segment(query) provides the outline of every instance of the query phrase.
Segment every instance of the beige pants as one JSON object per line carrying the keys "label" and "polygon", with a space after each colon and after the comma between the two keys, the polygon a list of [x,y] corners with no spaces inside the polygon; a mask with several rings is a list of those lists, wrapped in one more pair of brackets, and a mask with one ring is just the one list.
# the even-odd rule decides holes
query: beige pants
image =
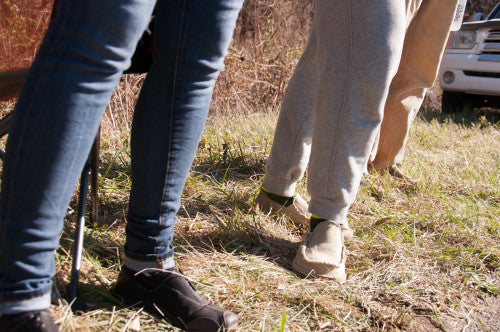
{"label": "beige pants", "polygon": [[370,158],[370,164],[376,169],[384,168],[402,162],[409,129],[421,105],[426,92],[433,84],[437,73],[457,4],[457,0],[407,0],[407,26],[402,55],[398,71],[391,83],[389,92],[385,106],[383,119],[378,138],[375,143]]}

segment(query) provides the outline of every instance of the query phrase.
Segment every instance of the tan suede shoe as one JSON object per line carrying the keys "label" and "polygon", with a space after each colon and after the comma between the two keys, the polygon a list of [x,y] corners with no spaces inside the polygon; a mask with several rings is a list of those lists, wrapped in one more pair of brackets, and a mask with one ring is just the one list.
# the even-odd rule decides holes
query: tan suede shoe
{"label": "tan suede shoe", "polygon": [[326,278],[336,280],[343,283],[346,279],[345,266],[347,251],[344,245],[342,231],[340,225],[332,221],[325,221],[318,224],[312,233],[310,233],[304,242],[300,247],[292,263],[293,270],[303,276],[319,278]]}
{"label": "tan suede shoe", "polygon": [[346,220],[341,226],[341,231],[344,238],[344,240],[353,240],[354,236],[354,233],[352,228],[351,228]]}
{"label": "tan suede shoe", "polygon": [[261,190],[255,200],[256,205],[263,213],[275,215],[280,213],[285,215],[291,219],[294,223],[302,226],[309,227],[309,220],[311,215],[308,211],[308,204],[301,196],[296,194],[293,199],[293,203],[286,207],[276,202],[269,197],[265,192]]}
{"label": "tan suede shoe", "polygon": [[[256,205],[263,213],[275,215],[280,213],[285,215],[291,219],[294,223],[308,228],[310,224],[310,219],[311,215],[308,211],[308,204],[300,195],[296,194],[294,195],[294,199],[292,204],[286,207],[274,201],[264,192],[260,191],[255,200]],[[349,240],[353,239],[353,231],[346,221],[342,226],[342,232],[346,240]]]}
{"label": "tan suede shoe", "polygon": [[396,165],[393,165],[389,167],[380,171],[382,175],[386,172],[390,174],[392,176],[401,179],[414,186],[418,184],[418,180],[406,174]]}

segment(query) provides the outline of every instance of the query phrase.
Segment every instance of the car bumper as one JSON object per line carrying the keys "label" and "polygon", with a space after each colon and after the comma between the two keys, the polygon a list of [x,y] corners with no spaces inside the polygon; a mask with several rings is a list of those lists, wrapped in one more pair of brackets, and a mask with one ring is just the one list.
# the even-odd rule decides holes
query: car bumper
{"label": "car bumper", "polygon": [[[462,92],[470,94],[491,95],[500,96],[500,55],[494,55],[486,57],[484,55],[468,54],[451,54],[449,53],[444,55],[443,59],[440,66],[439,75],[440,86],[444,90]],[[455,81],[448,83],[444,82],[443,74],[447,72],[452,72],[455,77]]]}

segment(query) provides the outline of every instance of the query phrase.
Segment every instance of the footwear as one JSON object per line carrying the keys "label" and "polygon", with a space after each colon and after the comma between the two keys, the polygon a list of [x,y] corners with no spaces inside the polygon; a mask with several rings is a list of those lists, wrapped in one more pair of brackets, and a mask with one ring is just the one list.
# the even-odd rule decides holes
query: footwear
{"label": "footwear", "polygon": [[[293,203],[287,206],[282,205],[270,198],[264,191],[260,190],[260,191],[255,200],[256,205],[263,213],[275,215],[279,213],[283,214],[290,218],[295,224],[301,225],[307,228],[310,226],[310,219],[311,215],[308,211],[308,204],[300,195],[296,194],[293,197]],[[349,240],[354,239],[353,231],[346,221],[342,226],[342,231],[345,238]]]}
{"label": "footwear", "polygon": [[307,227],[309,226],[309,220],[311,215],[308,211],[308,205],[306,201],[298,194],[294,195],[292,203],[288,206],[280,204],[269,197],[267,193],[262,190],[261,189],[255,200],[256,205],[263,213],[275,215],[280,213],[285,215],[291,219],[295,224],[300,225]]}
{"label": "footwear", "polygon": [[199,295],[192,284],[181,272],[175,269],[137,273],[123,265],[112,293],[129,305],[138,305],[143,307],[150,313],[165,316],[174,326],[187,331],[224,331],[237,325],[238,316],[215,305],[210,303]]}
{"label": "footwear", "polygon": [[347,251],[344,244],[341,226],[335,222],[327,220],[320,223],[316,226],[313,232],[309,234],[304,243],[300,245],[299,249],[292,263],[292,268],[302,276],[319,277],[331,279],[343,282],[346,280],[345,265]]}
{"label": "footwear", "polygon": [[375,183],[371,180],[372,175],[369,173],[363,176],[361,181],[360,186],[364,187],[368,187],[370,195],[379,199],[382,199],[385,195],[385,189],[381,186]]}
{"label": "footwear", "polygon": [[341,230],[344,240],[349,240],[349,241],[354,239],[354,232],[352,228],[349,225],[347,220],[345,220],[344,224],[341,225]]}
{"label": "footwear", "polygon": [[0,331],[5,332],[55,332],[59,331],[58,327],[55,323],[52,316],[48,310],[43,310],[39,311],[33,311],[16,314],[0,314]]}
{"label": "footwear", "polygon": [[387,173],[392,176],[401,179],[405,181],[411,185],[417,185],[419,181],[416,179],[406,174],[396,165],[393,165],[386,168],[384,168],[380,170],[380,174],[383,174]]}

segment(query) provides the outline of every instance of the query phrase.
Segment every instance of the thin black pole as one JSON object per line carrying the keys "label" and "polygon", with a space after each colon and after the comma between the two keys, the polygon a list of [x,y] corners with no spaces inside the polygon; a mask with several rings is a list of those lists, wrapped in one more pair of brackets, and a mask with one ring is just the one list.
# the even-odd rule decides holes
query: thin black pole
{"label": "thin black pole", "polygon": [[[73,302],[77,296],[77,292],[79,280],[79,275],[83,250],[83,244],[85,224],[85,217],[87,196],[90,173],[92,169],[92,181],[91,185],[92,189],[92,202],[91,217],[92,223],[97,222],[98,190],[98,174],[99,156],[100,134],[100,127],[94,141],[93,147],[81,173],[79,193],[78,197],[77,220],[75,238],[75,242],[71,272],[70,291],[70,302]],[[83,305],[75,301],[73,307],[80,307]]]}
{"label": "thin black pole", "polygon": [[90,220],[92,225],[96,225],[98,217],[98,190],[99,172],[98,174],[99,166],[100,142],[100,129],[99,127],[94,143],[91,153],[90,158],[91,179],[90,187],[91,185],[91,209]]}
{"label": "thin black pole", "polygon": [[88,184],[90,165],[90,163],[88,159],[82,171],[80,181],[79,195],[76,230],[75,239],[75,244],[72,265],[70,287],[70,301],[72,301],[76,298],[77,294],[78,282],[81,262],[83,247],[83,239],[85,224],[85,217],[86,203]]}

